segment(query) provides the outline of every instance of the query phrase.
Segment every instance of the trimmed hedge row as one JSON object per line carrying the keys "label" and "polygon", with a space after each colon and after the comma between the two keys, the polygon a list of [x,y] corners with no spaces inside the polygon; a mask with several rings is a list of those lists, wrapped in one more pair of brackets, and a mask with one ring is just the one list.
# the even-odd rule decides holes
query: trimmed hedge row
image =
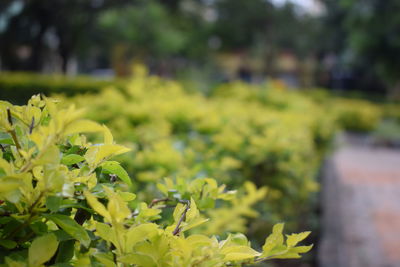
{"label": "trimmed hedge row", "polygon": [[[364,101],[341,99],[319,91],[300,92],[288,91],[266,85],[253,85],[237,82],[221,85],[208,98],[199,93],[189,93],[179,83],[139,73],[128,82],[114,81],[100,81],[85,77],[72,80],[62,77],[38,76],[31,74],[11,74],[6,80],[10,85],[1,85],[11,93],[0,96],[7,99],[20,98],[38,92],[53,94],[64,93],[71,97],[65,98],[65,103],[74,103],[87,109],[89,117],[110,127],[118,140],[133,148],[133,152],[124,156],[120,159],[133,178],[135,187],[139,189],[138,200],[152,201],[148,198],[156,193],[155,185],[168,176],[184,186],[185,180],[190,181],[194,178],[213,177],[231,187],[240,188],[243,197],[230,207],[221,207],[206,215],[213,220],[214,224],[205,224],[203,232],[213,234],[226,230],[235,232],[248,230],[254,236],[265,236],[266,225],[284,220],[292,230],[299,229],[298,223],[303,223],[310,211],[310,195],[318,190],[317,175],[321,161],[333,135],[339,129],[366,131],[375,128],[380,119],[380,107]],[[266,185],[269,189],[267,196],[245,186],[246,181],[252,181],[261,189]],[[263,198],[256,208],[262,215],[250,223],[244,218],[259,216],[251,207]],[[18,86],[18,81],[31,86]],[[202,203],[205,207],[216,203]],[[41,85],[45,90],[38,91]]]}
{"label": "trimmed hedge row", "polygon": [[23,72],[0,72],[0,99],[6,99],[15,103],[22,104],[27,102],[32,95],[41,93],[45,95],[49,95],[59,93],[70,95],[74,95],[82,93],[90,92],[94,93],[105,87],[112,85],[115,86],[120,86],[124,83],[119,80],[101,80],[86,76],[70,77],[59,75],[48,75]]}
{"label": "trimmed hedge row", "polygon": [[[154,189],[154,185],[165,177],[190,179],[198,177],[213,177],[229,187],[240,188],[247,181],[251,181],[259,187],[269,186],[269,195],[258,204],[258,210],[263,217],[253,220],[250,227],[251,232],[265,231],[267,225],[275,222],[284,221],[288,222],[288,227],[294,230],[301,217],[310,212],[309,198],[311,193],[316,192],[319,186],[316,179],[322,155],[336,129],[335,118],[321,106],[299,93],[279,90],[265,86],[254,86],[242,83],[226,84],[215,90],[212,96],[208,97],[195,93],[188,93],[179,83],[149,76],[135,76],[123,90],[110,88],[95,94],[79,95],[64,101],[86,107],[88,117],[109,126],[113,131],[117,140],[133,145],[134,152],[120,159],[142,192],[138,197],[145,199]],[[246,220],[231,217],[235,213],[225,209],[225,213],[215,212],[208,216],[221,224],[205,225],[207,233],[218,233],[233,221],[239,222],[230,231],[241,230],[246,224]],[[253,216],[252,214],[242,214],[238,217]]]}

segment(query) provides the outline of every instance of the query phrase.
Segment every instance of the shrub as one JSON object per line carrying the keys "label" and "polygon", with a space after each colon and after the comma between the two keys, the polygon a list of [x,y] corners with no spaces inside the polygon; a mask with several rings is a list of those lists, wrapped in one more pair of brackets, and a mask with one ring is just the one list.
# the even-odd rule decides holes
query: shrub
{"label": "shrub", "polygon": [[[310,250],[312,246],[297,246],[310,232],[288,235],[284,241],[282,223],[275,225],[260,252],[252,249],[246,237],[241,233],[230,234],[223,240],[203,234],[198,226],[206,222],[203,211],[214,207],[213,203],[218,200],[230,201],[235,199],[235,193],[217,185],[216,181],[209,178],[195,179],[190,181],[179,179],[166,179],[164,183],[159,183],[158,188],[165,196],[153,200],[150,204],[137,202],[132,181],[127,173],[117,161],[111,161],[110,157],[130,151],[127,147],[115,144],[108,128],[92,121],[81,118],[83,111],[72,106],[62,109],[51,100],[34,96],[26,106],[14,106],[7,102],[0,102],[0,134],[1,138],[0,167],[0,244],[1,248],[0,261],[4,266],[106,266],[239,266],[246,263],[254,263],[275,258],[296,258]],[[90,143],[82,132],[102,132],[103,138],[101,143]],[[246,184],[251,195],[265,195],[250,184]]]}
{"label": "shrub", "polygon": [[7,99],[17,103],[23,104],[34,94],[41,93],[47,95],[58,93],[63,93],[69,95],[73,95],[88,92],[96,92],[105,87],[112,85],[118,85],[123,84],[123,82],[114,80],[112,81],[100,80],[84,76],[74,77],[70,77],[59,75],[41,75],[33,73],[15,72],[0,72],[0,99]]}
{"label": "shrub", "polygon": [[[295,229],[300,216],[305,217],[312,208],[309,204],[310,194],[318,190],[316,175],[322,153],[335,131],[334,119],[322,108],[301,94],[238,83],[229,84],[216,90],[210,98],[197,93],[187,93],[178,83],[155,77],[143,75],[134,77],[123,90],[109,88],[97,94],[80,95],[66,100],[81,106],[91,103],[88,109],[88,116],[92,119],[108,125],[116,134],[116,138],[128,144],[135,144],[133,152],[120,158],[127,170],[135,179],[136,186],[146,192],[154,191],[153,183],[161,181],[165,177],[183,177],[192,178],[217,177],[218,181],[232,187],[241,187],[247,181],[251,181],[259,187],[268,186],[269,195],[254,202],[262,217],[247,224],[251,232],[265,231],[265,225],[285,220],[290,228]],[[218,221],[225,217],[218,212],[212,212],[207,215]],[[246,229],[246,220],[240,219],[241,225],[234,230]],[[219,231],[210,226],[207,232],[215,234]],[[241,216],[250,217],[245,212]],[[138,198],[145,198],[147,194]]]}
{"label": "shrub", "polygon": [[381,119],[382,111],[379,106],[373,104],[369,102],[364,100],[348,99],[343,99],[339,98],[332,102],[330,109],[337,114],[336,116],[339,124],[341,128],[349,131],[362,132],[368,132],[374,130],[378,125]]}

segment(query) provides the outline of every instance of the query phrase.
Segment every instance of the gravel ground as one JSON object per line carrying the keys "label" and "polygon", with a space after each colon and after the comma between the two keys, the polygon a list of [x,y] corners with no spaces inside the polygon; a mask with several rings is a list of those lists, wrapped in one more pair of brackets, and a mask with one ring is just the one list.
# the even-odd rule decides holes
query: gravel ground
{"label": "gravel ground", "polygon": [[318,255],[318,263],[322,267],[400,267],[400,150],[394,150],[386,148],[375,147],[369,144],[365,139],[347,137],[341,140],[341,144],[332,157],[327,163],[323,177],[322,206],[323,213],[322,224],[322,231]]}

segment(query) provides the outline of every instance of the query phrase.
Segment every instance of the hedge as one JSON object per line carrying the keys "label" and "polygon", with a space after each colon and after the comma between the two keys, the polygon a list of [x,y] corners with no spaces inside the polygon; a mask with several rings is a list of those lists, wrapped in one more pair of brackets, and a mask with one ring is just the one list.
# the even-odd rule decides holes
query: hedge
{"label": "hedge", "polygon": [[[224,231],[212,236],[199,230],[199,225],[215,223],[204,216],[204,211],[215,208],[208,203],[215,201],[237,201],[235,192],[226,190],[224,185],[219,186],[214,179],[196,179],[181,185],[171,181],[158,184],[159,189],[164,198],[156,198],[149,202],[134,201],[139,190],[132,189],[132,182],[124,169],[111,157],[128,152],[129,148],[115,143],[109,129],[105,126],[83,118],[81,110],[72,106],[62,109],[55,101],[36,95],[25,106],[16,106],[4,101],[0,101],[0,135],[3,139],[0,152],[0,266],[28,266],[32,267],[51,266],[135,266],[142,267],[163,266],[167,267],[182,266],[198,266],[207,267],[240,266],[258,263],[273,259],[298,258],[311,249],[312,245],[305,246],[297,245],[311,233],[307,232],[283,236],[284,223],[276,224],[260,249],[254,250],[246,236],[240,233],[229,234]],[[102,134],[101,143],[91,144],[83,134],[89,132]],[[251,193],[256,193],[254,186],[247,184]]]}
{"label": "hedge", "polygon": [[49,95],[59,93],[63,93],[69,95],[73,95],[88,92],[96,92],[103,88],[111,85],[118,86],[122,85],[124,83],[119,80],[102,80],[87,76],[69,77],[61,75],[48,75],[23,72],[0,72],[0,99],[6,99],[15,103],[24,104],[32,95],[41,93],[45,95]]}

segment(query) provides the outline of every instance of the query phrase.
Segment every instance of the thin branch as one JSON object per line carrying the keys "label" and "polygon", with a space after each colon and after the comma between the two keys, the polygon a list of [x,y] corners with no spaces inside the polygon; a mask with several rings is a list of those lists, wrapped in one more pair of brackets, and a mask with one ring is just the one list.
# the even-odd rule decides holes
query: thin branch
{"label": "thin branch", "polygon": [[34,126],[35,122],[35,118],[33,116],[31,122],[31,123],[29,127],[29,134],[33,134],[32,133]]}
{"label": "thin branch", "polygon": [[16,146],[17,150],[20,150],[21,148],[20,144],[19,144],[15,130],[12,130],[8,133],[10,133],[14,142]]}
{"label": "thin branch", "polygon": [[156,199],[152,200],[152,201],[149,205],[148,207],[151,208],[158,203],[162,202],[166,202],[170,200],[167,196],[166,198],[158,199]]}
{"label": "thin branch", "polygon": [[179,234],[181,230],[180,226],[185,218],[187,213],[190,208],[190,202],[189,200],[185,201],[181,201],[183,200],[179,201],[181,203],[185,202],[186,207],[181,216],[173,232],[173,235],[177,235]]}
{"label": "thin branch", "polygon": [[[17,148],[17,150],[20,150],[21,148],[20,143],[19,145],[18,139],[16,133],[14,129],[10,130],[9,133],[10,133],[15,144]],[[10,109],[8,107],[7,110],[7,118],[10,125],[13,126],[12,118]]]}
{"label": "thin branch", "polygon": [[7,109],[7,117],[8,121],[11,126],[13,125],[11,113],[11,111],[8,107]]}

